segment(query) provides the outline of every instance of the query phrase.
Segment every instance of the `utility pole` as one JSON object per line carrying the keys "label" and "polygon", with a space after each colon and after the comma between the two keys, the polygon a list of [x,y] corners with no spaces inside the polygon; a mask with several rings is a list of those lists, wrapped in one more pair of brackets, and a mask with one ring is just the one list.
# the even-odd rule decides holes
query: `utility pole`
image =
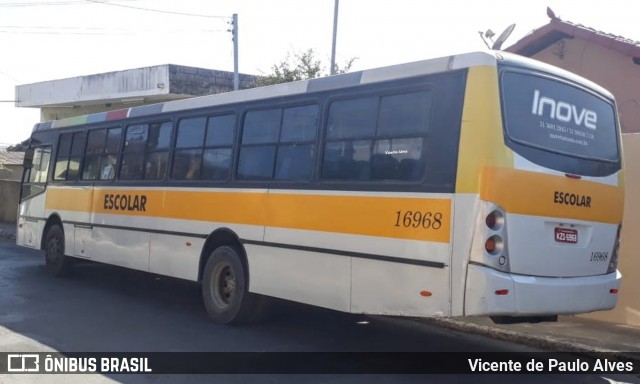
{"label": "utility pole", "polygon": [[232,30],[231,30],[233,38],[232,38],[234,46],[234,90],[239,90],[239,80],[238,57],[238,15],[233,13],[232,24]]}
{"label": "utility pole", "polygon": [[332,49],[331,60],[331,65],[330,74],[333,75],[336,73],[336,66],[335,61],[336,51],[337,29],[338,20],[338,16],[339,0],[335,0],[334,9],[333,35]]}

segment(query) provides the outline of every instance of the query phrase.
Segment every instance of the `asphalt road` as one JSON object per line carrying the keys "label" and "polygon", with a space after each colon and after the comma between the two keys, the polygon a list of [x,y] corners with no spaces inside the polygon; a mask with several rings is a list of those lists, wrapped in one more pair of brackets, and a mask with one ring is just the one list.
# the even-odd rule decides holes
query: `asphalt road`
{"label": "asphalt road", "polygon": [[[532,348],[479,336],[455,332],[411,320],[346,314],[292,303],[277,303],[274,316],[270,321],[238,327],[220,326],[209,321],[202,304],[199,286],[190,283],[99,264],[80,264],[71,278],[54,278],[45,273],[43,257],[40,252],[16,247],[12,241],[0,238],[0,352],[141,352],[428,352],[440,353],[461,351],[490,352],[535,352]],[[207,382],[240,383],[250,382],[263,383],[454,383],[471,381],[479,383],[515,382],[526,383],[585,383],[640,382],[637,377],[630,375],[607,375],[607,379],[594,375],[457,375],[341,375],[328,373],[317,375],[144,375],[0,375],[0,383],[101,383],[108,382],[137,383],[194,383]]]}

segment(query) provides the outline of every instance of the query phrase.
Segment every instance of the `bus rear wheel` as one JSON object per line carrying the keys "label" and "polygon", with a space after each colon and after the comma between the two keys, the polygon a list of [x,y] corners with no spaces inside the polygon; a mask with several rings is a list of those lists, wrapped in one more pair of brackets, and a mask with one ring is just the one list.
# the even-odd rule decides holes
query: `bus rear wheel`
{"label": "bus rear wheel", "polygon": [[203,274],[202,289],[204,303],[208,314],[213,321],[220,324],[229,324],[244,323],[254,321],[260,313],[259,296],[248,292],[248,274],[240,258],[241,251],[237,248],[232,246],[221,246],[214,250],[207,261]]}
{"label": "bus rear wheel", "polygon": [[52,275],[61,277],[66,276],[71,272],[73,261],[64,254],[65,246],[64,233],[62,229],[59,225],[55,224],[49,228],[50,229],[46,232],[45,245],[45,262],[47,271]]}

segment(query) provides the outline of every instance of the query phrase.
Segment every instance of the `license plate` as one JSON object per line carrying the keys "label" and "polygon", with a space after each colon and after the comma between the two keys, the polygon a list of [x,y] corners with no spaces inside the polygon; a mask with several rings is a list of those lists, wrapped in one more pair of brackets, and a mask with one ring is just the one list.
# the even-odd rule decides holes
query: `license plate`
{"label": "license plate", "polygon": [[555,230],[555,242],[565,243],[576,244],[578,241],[578,231],[573,229],[560,228],[556,227]]}

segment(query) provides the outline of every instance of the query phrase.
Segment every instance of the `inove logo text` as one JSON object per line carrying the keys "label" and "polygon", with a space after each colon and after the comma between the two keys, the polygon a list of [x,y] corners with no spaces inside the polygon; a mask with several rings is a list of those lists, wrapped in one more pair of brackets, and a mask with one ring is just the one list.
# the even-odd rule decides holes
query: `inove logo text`
{"label": "inove logo text", "polygon": [[585,127],[592,130],[596,130],[597,118],[597,113],[592,110],[584,108],[580,108],[580,112],[575,105],[562,101],[558,101],[546,96],[541,96],[540,90],[536,89],[534,91],[532,109],[531,113],[538,116],[542,116],[548,114],[551,119],[555,119],[566,123],[572,121],[579,126],[583,125]]}

